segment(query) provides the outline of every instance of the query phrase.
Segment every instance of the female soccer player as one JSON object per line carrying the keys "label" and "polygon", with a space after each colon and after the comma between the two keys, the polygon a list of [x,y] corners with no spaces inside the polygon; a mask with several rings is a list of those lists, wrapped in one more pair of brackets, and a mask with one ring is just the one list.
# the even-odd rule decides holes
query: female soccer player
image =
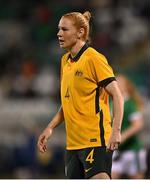
{"label": "female soccer player", "polygon": [[[62,16],[58,26],[59,30],[57,35],[59,40],[60,47],[67,50],[67,53],[62,57],[61,64],[61,101],[62,105],[50,123],[40,136],[38,142],[38,147],[41,152],[45,152],[47,140],[51,137],[54,128],[64,121],[65,121],[66,133],[66,161],[65,172],[67,177],[71,179],[76,178],[110,178],[111,176],[112,154],[113,150],[118,148],[121,138],[120,132],[123,113],[123,99],[116,80],[115,79],[112,68],[109,65],[105,57],[87,44],[89,37],[89,23],[91,16],[90,12],[86,12],[82,14],[78,12],[72,12]],[[114,109],[113,112],[113,125],[111,128],[111,120],[109,110],[109,106],[108,99],[110,94],[112,96]]]}
{"label": "female soccer player", "polygon": [[143,118],[142,114],[141,109],[143,105],[141,98],[137,90],[133,84],[127,77],[123,75],[119,75],[117,78],[118,83],[125,100],[124,107],[124,115],[122,125],[122,138],[121,143],[119,149],[119,151],[115,152],[113,158],[112,173],[112,177],[115,179],[120,179],[122,175],[126,175],[129,177],[127,178],[136,179],[142,179],[144,178],[144,174],[146,170],[146,152],[143,148],[142,144],[138,136],[139,132],[143,127]]}

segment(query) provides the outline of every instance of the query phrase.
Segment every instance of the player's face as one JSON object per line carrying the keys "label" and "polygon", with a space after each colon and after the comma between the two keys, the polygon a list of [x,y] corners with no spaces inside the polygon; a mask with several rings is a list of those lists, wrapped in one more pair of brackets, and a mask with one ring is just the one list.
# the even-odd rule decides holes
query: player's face
{"label": "player's face", "polygon": [[69,50],[77,43],[78,39],[78,31],[74,24],[73,23],[69,18],[64,18],[64,17],[60,19],[58,27],[59,29],[57,36],[58,36],[59,42],[60,47],[65,49]]}

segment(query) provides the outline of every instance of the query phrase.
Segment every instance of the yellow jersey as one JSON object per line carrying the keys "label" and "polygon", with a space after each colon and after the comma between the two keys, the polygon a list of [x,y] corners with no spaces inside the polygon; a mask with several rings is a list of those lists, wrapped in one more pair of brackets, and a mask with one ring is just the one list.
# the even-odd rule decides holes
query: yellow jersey
{"label": "yellow jersey", "polygon": [[65,123],[66,131],[66,145],[68,150],[72,150],[85,148],[90,147],[105,146],[107,145],[112,129],[111,124],[111,120],[109,108],[109,96],[104,87],[106,86],[115,79],[112,68],[109,65],[105,57],[94,49],[85,44],[74,58],[71,58],[71,54],[67,53],[62,57],[61,66],[61,101],[64,114]]}

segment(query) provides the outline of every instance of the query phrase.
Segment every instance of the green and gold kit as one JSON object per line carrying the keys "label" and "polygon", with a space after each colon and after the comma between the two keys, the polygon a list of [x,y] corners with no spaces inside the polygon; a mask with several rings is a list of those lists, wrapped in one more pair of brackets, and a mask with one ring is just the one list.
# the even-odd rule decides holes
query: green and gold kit
{"label": "green and gold kit", "polygon": [[112,68],[109,65],[105,57],[101,54],[91,47],[89,47],[85,44],[73,59],[70,54],[66,53],[62,58],[61,65],[61,101],[64,114],[66,130],[67,145],[67,149],[70,150],[80,149],[89,147],[106,146],[108,142],[111,132],[111,120],[109,106],[109,96],[105,88],[108,84],[115,80]]}

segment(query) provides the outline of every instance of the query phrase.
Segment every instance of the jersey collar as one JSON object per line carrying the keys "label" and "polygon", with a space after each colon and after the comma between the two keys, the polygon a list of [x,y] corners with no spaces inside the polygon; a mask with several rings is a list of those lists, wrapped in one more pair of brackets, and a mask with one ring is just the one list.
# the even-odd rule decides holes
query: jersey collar
{"label": "jersey collar", "polygon": [[71,54],[69,54],[68,59],[71,59],[71,61],[78,61],[80,57],[83,53],[89,46],[88,44],[85,44],[80,50],[77,54],[76,56],[72,57]]}

